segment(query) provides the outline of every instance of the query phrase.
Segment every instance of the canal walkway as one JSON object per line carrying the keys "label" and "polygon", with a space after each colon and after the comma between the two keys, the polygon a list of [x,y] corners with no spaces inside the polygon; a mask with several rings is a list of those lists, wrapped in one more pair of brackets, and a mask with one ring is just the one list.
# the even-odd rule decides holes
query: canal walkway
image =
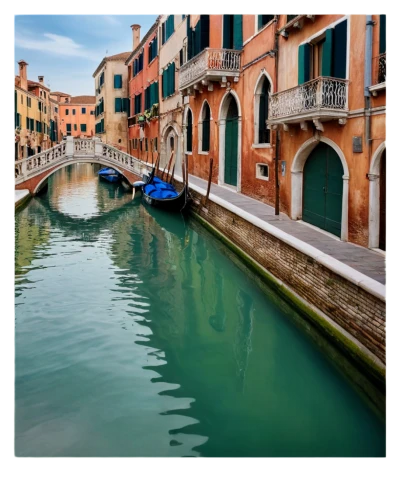
{"label": "canal walkway", "polygon": [[[352,243],[342,241],[326,232],[313,227],[301,221],[294,221],[284,214],[276,215],[273,207],[225,187],[212,184],[210,192],[213,196],[213,201],[222,205],[226,202],[240,210],[269,224],[293,237],[305,243],[370,278],[382,284],[386,284],[386,274],[385,255]],[[207,190],[207,181],[189,174],[189,186],[202,194]]]}

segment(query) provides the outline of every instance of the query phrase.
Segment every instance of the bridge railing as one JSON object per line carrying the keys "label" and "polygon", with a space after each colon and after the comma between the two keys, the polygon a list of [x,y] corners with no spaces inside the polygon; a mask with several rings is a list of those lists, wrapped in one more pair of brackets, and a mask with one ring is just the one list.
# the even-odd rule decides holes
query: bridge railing
{"label": "bridge railing", "polygon": [[18,184],[41,173],[68,159],[72,163],[82,161],[89,161],[94,162],[103,159],[114,165],[118,168],[118,166],[139,176],[148,171],[150,167],[148,164],[130,155],[102,142],[98,138],[88,139],[81,139],[69,137],[64,141],[52,148],[30,157],[15,162],[15,183]]}

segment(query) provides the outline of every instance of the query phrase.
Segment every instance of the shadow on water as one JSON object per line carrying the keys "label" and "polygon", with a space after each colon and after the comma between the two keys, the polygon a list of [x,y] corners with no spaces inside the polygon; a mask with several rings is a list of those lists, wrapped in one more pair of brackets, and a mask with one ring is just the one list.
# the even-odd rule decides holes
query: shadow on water
{"label": "shadow on water", "polygon": [[[38,267],[39,249],[55,253],[50,240],[72,242],[87,251],[89,259],[100,259],[93,284],[87,283],[88,299],[102,287],[109,298],[104,317],[94,319],[101,325],[96,337],[85,336],[85,342],[104,341],[104,351],[94,344],[98,365],[112,373],[112,379],[96,376],[99,385],[88,385],[89,400],[98,391],[102,399],[110,385],[110,401],[117,401],[115,408],[108,402],[106,409],[115,413],[113,426],[100,421],[99,410],[91,417],[87,440],[58,454],[83,455],[95,454],[109,456],[137,455],[166,456],[170,455],[213,456],[381,456],[385,454],[385,430],[382,415],[356,391],[361,387],[368,392],[372,390],[362,376],[311,326],[272,291],[232,253],[195,221],[146,206],[110,185],[93,182],[93,168],[84,172],[81,196],[74,183],[77,173],[72,167],[59,176],[64,183],[49,182],[49,194],[32,200],[18,216],[16,237],[18,241],[16,274],[29,281],[32,262]],[[136,359],[155,391],[151,391],[137,371],[111,386],[111,381],[134,369]],[[105,249],[112,263],[108,286],[101,278],[104,259],[99,249]],[[169,445],[165,448],[150,435],[158,436],[161,428],[169,434]],[[89,440],[94,428],[98,429],[98,443]],[[88,190],[92,198],[83,203],[80,197]],[[129,401],[134,389],[142,402]],[[105,323],[113,332],[113,337],[103,337],[109,332],[103,331]],[[374,394],[371,399],[382,406],[383,399]],[[117,342],[125,342],[123,351],[114,349]],[[128,387],[118,400],[123,380]],[[146,436],[146,447],[135,447],[135,441],[141,443]],[[72,332],[68,329],[65,335],[71,345]],[[83,389],[84,383],[75,382],[74,387]],[[25,292],[19,283],[16,295]],[[120,320],[125,313],[131,322]],[[30,244],[24,248],[26,238]]]}

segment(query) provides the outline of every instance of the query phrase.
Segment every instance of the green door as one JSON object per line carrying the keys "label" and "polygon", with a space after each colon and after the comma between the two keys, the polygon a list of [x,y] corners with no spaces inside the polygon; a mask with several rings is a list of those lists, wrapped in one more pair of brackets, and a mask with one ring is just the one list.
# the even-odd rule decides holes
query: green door
{"label": "green door", "polygon": [[329,146],[321,142],[313,151],[308,158],[304,168],[303,191],[303,220],[340,237],[341,233],[342,205],[343,177],[343,168],[339,157],[335,151]]}
{"label": "green door", "polygon": [[225,168],[224,183],[234,186],[237,186],[237,169],[238,165],[237,161],[238,157],[238,111],[235,99],[230,97],[231,101],[230,101],[226,119],[225,138]]}

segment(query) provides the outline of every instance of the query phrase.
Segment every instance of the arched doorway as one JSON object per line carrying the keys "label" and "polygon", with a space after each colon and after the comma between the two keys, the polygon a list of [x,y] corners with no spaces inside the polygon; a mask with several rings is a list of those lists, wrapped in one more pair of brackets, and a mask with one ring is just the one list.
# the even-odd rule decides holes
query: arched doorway
{"label": "arched doorway", "polygon": [[239,115],[236,101],[230,94],[227,99],[229,100],[226,118],[225,133],[225,153],[224,176],[224,183],[230,185],[237,187],[238,182],[238,149]]}
{"label": "arched doorway", "polygon": [[[172,151],[174,154],[175,174],[182,175],[182,167],[181,163],[182,159],[181,154],[181,142],[182,136],[180,128],[176,122],[170,122],[164,129],[162,133],[161,147],[160,158],[160,168],[163,169],[167,167]],[[170,168],[172,173],[173,163]]]}
{"label": "arched doorway", "polygon": [[381,158],[380,167],[379,190],[379,249],[386,251],[386,148],[382,154]]}
{"label": "arched doorway", "polygon": [[341,238],[342,225],[343,169],[342,162],[335,150],[326,143],[319,143],[313,150],[307,159],[304,167],[303,182],[303,220],[335,235]]}

